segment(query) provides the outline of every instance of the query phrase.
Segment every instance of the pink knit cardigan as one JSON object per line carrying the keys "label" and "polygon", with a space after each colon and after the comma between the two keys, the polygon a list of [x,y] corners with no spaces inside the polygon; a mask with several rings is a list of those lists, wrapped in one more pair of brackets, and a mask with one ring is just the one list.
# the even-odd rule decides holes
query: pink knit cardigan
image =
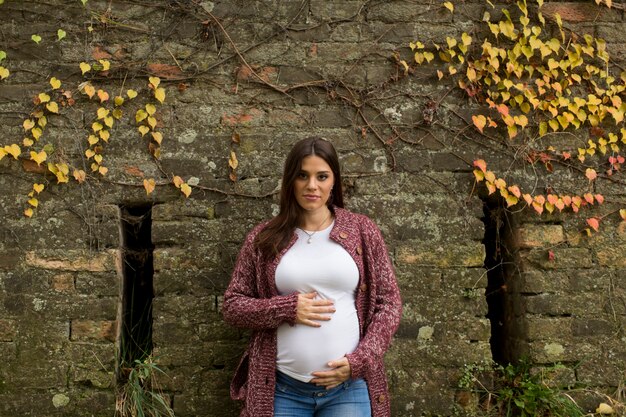
{"label": "pink knit cardigan", "polygon": [[[241,360],[231,384],[230,394],[233,399],[245,401],[241,417],[273,417],[277,345],[276,330],[281,323],[295,323],[296,316],[297,294],[279,295],[275,285],[275,270],[282,256],[295,242],[297,238],[294,234],[288,246],[273,260],[264,261],[253,245],[254,238],[266,224],[260,224],[249,233],[239,254],[230,283],[225,293],[222,312],[225,320],[235,326],[253,329],[249,345]],[[375,224],[365,216],[334,207],[335,221],[330,237],[344,248],[353,258],[359,270],[359,282],[357,290],[356,304],[360,328],[360,341],[354,352],[346,355],[350,364],[353,378],[363,377],[367,381],[373,417],[389,417],[391,412],[383,357],[399,324],[401,313],[401,301],[395,275],[381,233]]]}

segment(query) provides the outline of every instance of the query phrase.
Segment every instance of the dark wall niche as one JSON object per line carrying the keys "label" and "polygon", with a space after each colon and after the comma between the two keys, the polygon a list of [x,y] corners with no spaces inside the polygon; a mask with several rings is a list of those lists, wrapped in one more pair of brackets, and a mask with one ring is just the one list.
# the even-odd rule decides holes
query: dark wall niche
{"label": "dark wall niche", "polygon": [[[153,251],[154,247],[151,240],[151,215],[152,205],[143,205],[139,206],[121,206],[122,273],[123,277],[122,281],[119,314],[120,331],[118,339],[118,367],[123,368],[129,367],[136,360],[142,360],[152,352],[152,302],[154,297],[153,282]],[[124,375],[118,371],[118,379],[124,379]]]}
{"label": "dark wall niche", "polygon": [[521,290],[523,286],[523,274],[520,269],[519,250],[515,237],[518,223],[516,214],[508,210],[503,199],[491,196],[483,199],[485,231],[484,243],[486,250],[485,268],[488,272],[488,285],[486,291],[486,296],[488,307],[487,317],[491,324],[491,333],[490,342],[493,361],[504,365],[517,362],[528,353],[527,334],[523,301]]}

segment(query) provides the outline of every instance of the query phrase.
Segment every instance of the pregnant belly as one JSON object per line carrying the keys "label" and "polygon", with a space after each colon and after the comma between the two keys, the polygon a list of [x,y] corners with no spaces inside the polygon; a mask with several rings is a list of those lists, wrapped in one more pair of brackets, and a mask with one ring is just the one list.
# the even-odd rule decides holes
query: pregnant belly
{"label": "pregnant belly", "polygon": [[311,372],[331,369],[326,365],[329,361],[334,360],[354,351],[359,341],[359,330],[358,319],[355,308],[341,309],[337,305],[337,310],[332,316],[332,320],[325,322],[321,322],[321,327],[312,327],[300,324],[293,326],[286,324],[279,326],[277,334],[277,366],[279,370],[299,380],[306,381],[312,379]]}

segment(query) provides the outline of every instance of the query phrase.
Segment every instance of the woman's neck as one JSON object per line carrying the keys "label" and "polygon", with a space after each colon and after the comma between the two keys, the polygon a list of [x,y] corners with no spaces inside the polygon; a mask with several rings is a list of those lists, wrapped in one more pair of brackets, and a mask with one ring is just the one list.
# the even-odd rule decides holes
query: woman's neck
{"label": "woman's neck", "polygon": [[305,230],[312,231],[322,230],[326,226],[332,221],[332,213],[328,207],[323,207],[319,209],[314,211],[302,211],[300,215],[299,223],[299,227]]}

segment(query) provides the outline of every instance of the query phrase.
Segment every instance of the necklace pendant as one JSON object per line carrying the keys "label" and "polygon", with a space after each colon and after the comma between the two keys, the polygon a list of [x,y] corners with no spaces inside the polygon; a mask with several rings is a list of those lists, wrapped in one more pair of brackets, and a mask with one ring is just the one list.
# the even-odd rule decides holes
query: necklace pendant
{"label": "necklace pendant", "polygon": [[307,241],[307,244],[311,244],[311,238],[313,237],[309,237]]}

